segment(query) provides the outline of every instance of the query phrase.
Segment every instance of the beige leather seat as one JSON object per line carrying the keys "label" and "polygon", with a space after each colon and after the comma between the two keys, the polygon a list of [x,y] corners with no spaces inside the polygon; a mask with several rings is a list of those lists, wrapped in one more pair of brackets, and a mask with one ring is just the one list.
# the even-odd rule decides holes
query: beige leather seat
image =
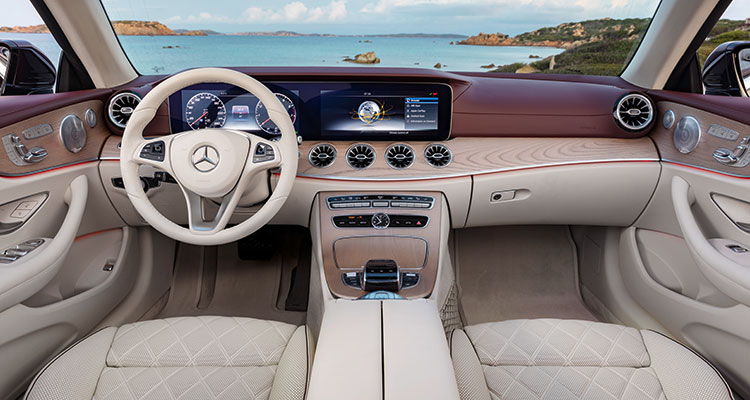
{"label": "beige leather seat", "polygon": [[303,326],[298,327],[284,323],[247,318],[200,316],[146,321],[100,330],[69,348],[46,366],[33,381],[26,395],[26,399],[107,399],[304,399],[310,359],[307,329]]}
{"label": "beige leather seat", "polygon": [[698,400],[715,399],[730,400],[732,396],[724,380],[711,365],[687,348],[658,333],[616,325],[573,320],[539,319],[535,320],[514,320],[470,326],[451,334],[451,349],[461,400],[490,399],[663,399],[673,400],[694,399]]}

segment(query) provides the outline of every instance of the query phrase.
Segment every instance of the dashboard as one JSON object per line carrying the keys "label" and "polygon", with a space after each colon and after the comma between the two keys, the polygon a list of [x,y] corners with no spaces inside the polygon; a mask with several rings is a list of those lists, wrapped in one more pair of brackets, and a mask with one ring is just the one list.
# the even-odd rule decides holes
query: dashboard
{"label": "dashboard", "polygon": [[[275,94],[288,113],[298,134],[305,140],[407,140],[442,141],[450,137],[453,92],[450,85],[437,83],[407,83],[271,82],[264,82]],[[173,133],[204,128],[220,128],[241,130],[268,138],[279,135],[279,129],[270,119],[266,108],[256,97],[233,85],[213,83],[205,83],[191,86],[174,93],[169,99],[170,128]]]}

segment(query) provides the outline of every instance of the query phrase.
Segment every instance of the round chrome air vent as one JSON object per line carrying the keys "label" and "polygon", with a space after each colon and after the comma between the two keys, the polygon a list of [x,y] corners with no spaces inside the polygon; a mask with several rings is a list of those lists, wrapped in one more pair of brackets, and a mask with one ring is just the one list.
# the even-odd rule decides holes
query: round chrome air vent
{"label": "round chrome air vent", "polygon": [[112,97],[108,106],[108,117],[113,124],[118,127],[124,129],[129,119],[136,107],[142,99],[137,95],[131,92],[122,92]]}
{"label": "round chrome air vent", "polygon": [[636,132],[646,129],[650,125],[654,118],[654,110],[653,105],[650,99],[643,95],[635,93],[631,93],[621,97],[616,104],[614,112],[614,116],[619,125],[626,130]]}
{"label": "round chrome air vent", "polygon": [[402,169],[410,167],[413,163],[415,159],[414,151],[408,145],[402,144],[393,144],[387,148],[385,155],[386,162],[393,168],[398,169]]}
{"label": "round chrome air vent", "polygon": [[311,165],[317,168],[325,168],[331,165],[335,161],[337,154],[335,147],[333,145],[325,143],[315,145],[309,152],[308,155],[308,159]]}
{"label": "round chrome air vent", "polygon": [[376,154],[373,148],[367,144],[362,143],[353,145],[347,150],[346,157],[346,161],[352,168],[359,169],[364,169],[369,167],[375,160]]}
{"label": "round chrome air vent", "polygon": [[426,147],[424,154],[427,163],[434,167],[439,168],[445,167],[451,163],[452,159],[452,153],[448,147],[442,144],[437,143],[435,144],[431,144]]}

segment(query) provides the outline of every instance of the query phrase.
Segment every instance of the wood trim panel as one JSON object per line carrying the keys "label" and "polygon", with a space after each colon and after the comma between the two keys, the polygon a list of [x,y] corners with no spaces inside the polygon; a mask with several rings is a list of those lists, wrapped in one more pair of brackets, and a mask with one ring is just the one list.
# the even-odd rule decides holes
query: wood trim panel
{"label": "wood trim panel", "polygon": [[[300,155],[297,176],[333,179],[375,180],[420,180],[425,179],[457,177],[538,167],[616,161],[659,161],[659,156],[651,139],[646,137],[634,139],[581,138],[457,138],[442,142],[453,152],[453,161],[447,167],[441,168],[432,167],[424,160],[424,150],[431,142],[401,142],[408,144],[414,150],[416,157],[414,164],[407,169],[397,170],[388,166],[383,157],[388,146],[396,142],[369,142],[377,154],[374,164],[369,168],[362,170],[354,170],[345,162],[345,153],[351,145],[359,142],[325,142],[313,141],[305,142],[299,147]],[[337,148],[337,160],[328,168],[316,168],[309,163],[308,156],[311,149],[319,143],[330,143]],[[119,150],[116,146],[122,138],[114,136],[105,144],[101,155],[101,159],[119,159]]]}
{"label": "wood trim panel", "polygon": [[655,161],[660,159],[652,141],[646,137],[635,139],[584,138],[456,138],[443,142],[453,152],[453,161],[447,167],[441,168],[432,167],[424,160],[424,150],[431,142],[403,142],[410,146],[416,154],[416,159],[413,165],[403,170],[392,169],[386,162],[384,156],[387,147],[394,142],[370,142],[377,155],[374,164],[365,170],[355,170],[346,163],[345,154],[351,145],[360,142],[328,142],[337,148],[337,160],[327,168],[313,168],[308,159],[309,151],[317,144],[326,142],[305,142],[300,146],[300,160],[297,175],[338,179],[358,179],[403,180],[454,177],[535,167],[574,164],[607,161],[639,161],[648,160]]}
{"label": "wood trim panel", "polygon": [[[443,198],[441,192],[396,192],[378,191],[377,194],[389,194],[429,196],[434,198],[434,205],[430,210],[403,208],[373,208],[329,209],[326,202],[326,197],[351,195],[356,193],[350,192],[321,192],[319,195],[321,243],[324,270],[329,289],[337,296],[352,299],[361,297],[365,292],[345,285],[341,275],[345,271],[361,271],[362,267],[341,269],[337,266],[334,251],[334,242],[342,238],[355,237],[373,238],[378,236],[378,242],[363,240],[360,250],[349,246],[347,252],[358,251],[362,254],[381,254],[373,258],[410,261],[415,259],[415,252],[424,251],[424,247],[406,245],[401,238],[407,237],[423,239],[427,244],[427,257],[423,268],[403,270],[418,271],[420,275],[419,283],[414,287],[402,290],[398,294],[406,298],[424,298],[432,292],[437,276],[441,235],[441,214]],[[332,218],[339,215],[370,214],[384,212],[391,214],[423,215],[429,217],[429,224],[422,228],[398,228],[390,227],[386,229],[362,228],[339,228],[333,225]],[[347,263],[357,257],[347,256]],[[388,248],[387,252],[380,253],[379,249]],[[377,193],[363,191],[355,194]]]}
{"label": "wood trim panel", "polygon": [[[5,127],[0,129],[0,137],[12,134],[17,134],[28,148],[39,146],[44,147],[48,152],[48,157],[38,163],[22,166],[16,166],[9,158],[4,148],[0,150],[0,175],[7,176],[13,176],[26,175],[46,170],[91,160],[97,160],[104,143],[111,134],[106,125],[103,114],[103,102],[98,100],[91,100],[66,107],[31,118]],[[82,121],[88,108],[93,109],[97,116],[97,123],[94,128],[90,128],[84,123],[87,133],[86,145],[79,153],[70,153],[62,143],[59,132],[60,124],[65,117],[71,114],[77,115]],[[45,136],[29,140],[22,137],[22,131],[40,124],[48,124],[52,126],[53,132]]]}
{"label": "wood trim panel", "polygon": [[[670,129],[665,129],[659,119],[651,135],[659,151],[662,161],[678,163],[737,176],[750,177],[750,166],[742,168],[726,166],[713,159],[713,152],[720,147],[734,149],[744,137],[750,136],[750,126],[702,110],[672,102],[659,102],[657,106],[659,115],[663,116],[669,109],[675,113],[675,122]],[[701,138],[695,150],[688,154],[680,153],[673,144],[673,134],[678,121],[685,116],[692,116],[698,121],[701,128]],[[713,123],[739,132],[739,138],[734,141],[719,138],[708,134],[708,129]]]}

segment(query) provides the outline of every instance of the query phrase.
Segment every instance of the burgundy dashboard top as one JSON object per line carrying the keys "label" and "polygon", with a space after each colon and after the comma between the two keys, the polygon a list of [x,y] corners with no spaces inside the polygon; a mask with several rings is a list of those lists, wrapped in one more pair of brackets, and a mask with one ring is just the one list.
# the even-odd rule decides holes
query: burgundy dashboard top
{"label": "burgundy dashboard top", "polygon": [[[364,82],[432,82],[449,84],[453,90],[452,137],[501,137],[505,136],[546,137],[592,137],[635,138],[648,134],[650,128],[636,133],[626,131],[617,124],[613,116],[614,107],[619,97],[632,92],[646,93],[616,77],[588,77],[553,75],[528,75],[481,73],[454,73],[425,69],[397,68],[335,67],[253,67],[235,69],[248,74],[262,81],[323,81]],[[0,98],[0,127],[44,111],[36,108],[60,107],[69,103],[94,98],[105,98],[122,91],[131,91],[143,96],[167,76],[142,76],[127,84],[110,90],[100,90],[31,96],[21,102],[10,98]],[[145,134],[156,135],[169,133],[169,111],[165,102]],[[117,135],[123,131],[110,124],[111,131]]]}

